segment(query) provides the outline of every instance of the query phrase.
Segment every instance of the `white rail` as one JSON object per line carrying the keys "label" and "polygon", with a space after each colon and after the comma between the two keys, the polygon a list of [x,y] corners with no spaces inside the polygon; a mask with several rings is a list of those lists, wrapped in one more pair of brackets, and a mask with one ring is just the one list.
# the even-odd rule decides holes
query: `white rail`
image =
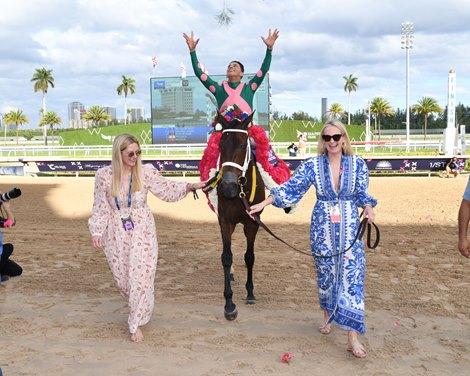
{"label": "white rail", "polygon": [[[18,160],[18,158],[52,158],[97,157],[107,158],[111,156],[112,146],[55,146],[33,145],[0,146],[0,158],[3,160]],[[206,146],[205,142],[200,144],[163,144],[141,145],[144,156],[160,157],[188,157],[192,158],[201,157]],[[358,154],[374,154],[375,152],[396,154],[398,152],[404,152],[406,147],[405,142],[393,140],[387,141],[369,143],[369,149],[366,153],[366,142],[352,142],[353,150]],[[425,149],[432,149],[432,154],[442,149],[442,140],[430,140],[428,141],[410,141],[410,148],[412,152],[425,151]],[[274,150],[279,156],[284,157],[288,155],[287,147],[290,143],[287,142],[283,143],[271,143]],[[306,153],[312,155],[316,154],[316,142],[312,142],[307,145]],[[470,141],[466,141],[468,146]]]}

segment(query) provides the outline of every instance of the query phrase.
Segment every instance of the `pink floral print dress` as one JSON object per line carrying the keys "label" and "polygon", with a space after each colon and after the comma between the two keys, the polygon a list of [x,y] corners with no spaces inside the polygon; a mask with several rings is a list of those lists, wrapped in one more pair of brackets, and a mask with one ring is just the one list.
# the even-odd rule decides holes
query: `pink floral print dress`
{"label": "pink floral print dress", "polygon": [[[131,204],[128,208],[128,187],[121,189],[118,200],[119,210],[114,199],[111,195],[112,173],[111,166],[107,166],[98,170],[95,177],[94,200],[91,216],[88,221],[91,236],[101,235],[104,252],[120,293],[127,299],[130,311],[128,321],[130,333],[135,333],[138,327],[147,324],[152,316],[154,305],[154,283],[156,271],[158,254],[158,247],[156,229],[153,215],[147,203],[147,196],[148,190],[160,199],[169,202],[174,202],[182,199],[186,196],[188,183],[184,182],[177,182],[164,178],[152,165],[143,164],[143,190],[131,194]],[[121,216],[130,216],[134,225],[134,229],[126,231],[121,220]]]}

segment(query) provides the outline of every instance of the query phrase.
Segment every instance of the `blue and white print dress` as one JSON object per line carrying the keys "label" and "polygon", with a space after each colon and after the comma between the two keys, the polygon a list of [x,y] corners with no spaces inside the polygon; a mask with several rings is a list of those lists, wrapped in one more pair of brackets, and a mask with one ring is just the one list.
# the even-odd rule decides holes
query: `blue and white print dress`
{"label": "blue and white print dress", "polygon": [[[310,237],[311,241],[311,249],[316,265],[319,293],[320,307],[328,312],[331,321],[340,327],[349,330],[353,330],[361,334],[365,333],[364,314],[364,297],[365,255],[363,241],[357,241],[349,251],[342,253],[354,241],[360,222],[358,209],[368,204],[376,207],[377,201],[367,193],[368,183],[368,171],[366,163],[362,158],[352,155],[343,155],[341,163],[340,176],[338,184],[338,192],[335,191],[330,167],[327,155],[323,154],[317,157],[305,159],[287,182],[271,190],[270,194],[274,200],[272,205],[283,208],[298,203],[311,186],[315,186],[317,199],[312,213]],[[331,219],[331,208],[339,209],[340,220],[333,223]],[[328,256],[337,255],[329,258],[315,257],[316,255]]]}

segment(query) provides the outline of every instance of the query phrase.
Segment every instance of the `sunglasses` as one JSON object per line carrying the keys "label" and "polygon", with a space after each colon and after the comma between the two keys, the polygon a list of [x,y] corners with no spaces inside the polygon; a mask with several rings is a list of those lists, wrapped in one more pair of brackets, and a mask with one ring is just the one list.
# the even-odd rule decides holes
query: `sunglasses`
{"label": "sunglasses", "polygon": [[127,153],[128,158],[133,158],[135,156],[137,157],[141,155],[142,151],[141,153],[141,150],[139,150],[135,152],[131,152]]}
{"label": "sunglasses", "polygon": [[335,141],[339,141],[343,135],[344,134],[337,134],[333,135],[322,135],[322,139],[326,142],[329,142],[332,138]]}

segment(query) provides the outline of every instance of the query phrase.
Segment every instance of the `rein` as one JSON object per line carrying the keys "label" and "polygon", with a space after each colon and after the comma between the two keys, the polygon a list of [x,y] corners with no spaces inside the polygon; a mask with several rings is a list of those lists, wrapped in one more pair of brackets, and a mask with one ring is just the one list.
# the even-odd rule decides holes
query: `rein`
{"label": "rein", "polygon": [[[332,255],[325,255],[309,253],[303,251],[293,246],[277,236],[262,222],[258,214],[253,214],[254,220],[273,237],[289,247],[294,250],[305,255],[321,258],[333,258],[345,253],[351,249],[357,240],[361,239],[367,231],[367,238],[366,243],[367,247],[371,249],[375,249],[379,245],[380,239],[380,231],[378,227],[375,223],[369,224],[367,218],[363,218],[360,224],[357,232],[353,241],[349,247],[343,251],[336,253]],[[240,196],[246,210],[248,211],[250,210],[250,206],[246,198]],[[376,233],[376,237],[374,243],[372,243],[372,225],[374,228]]]}
{"label": "rein", "polygon": [[[249,167],[252,156],[250,143],[248,140],[247,147],[243,166],[237,163],[229,161],[224,162],[220,166],[220,154],[217,163],[217,174],[208,181],[203,189],[206,192],[210,191],[216,187],[222,178],[223,171],[223,167],[228,166],[234,167],[242,172],[238,179],[238,183],[240,187],[239,196],[246,210],[250,211],[250,204],[254,199],[256,188],[256,169],[254,164],[252,170],[252,185],[249,200],[244,190],[244,186],[247,182],[246,173]],[[353,241],[348,248],[340,252],[330,255],[315,254],[311,252],[307,253],[291,245],[273,233],[261,220],[259,215],[255,214],[252,216],[256,222],[273,237],[297,252],[318,258],[331,258],[336,257],[349,251],[358,240],[363,238],[364,234],[367,233],[367,237],[366,244],[368,248],[375,249],[379,245],[380,239],[380,232],[378,227],[375,223],[369,224],[367,218],[363,218]],[[234,132],[243,133],[248,136],[248,131],[241,129],[233,129],[229,128],[222,131],[222,133]],[[374,227],[376,235],[374,244],[372,242],[372,226]]]}

